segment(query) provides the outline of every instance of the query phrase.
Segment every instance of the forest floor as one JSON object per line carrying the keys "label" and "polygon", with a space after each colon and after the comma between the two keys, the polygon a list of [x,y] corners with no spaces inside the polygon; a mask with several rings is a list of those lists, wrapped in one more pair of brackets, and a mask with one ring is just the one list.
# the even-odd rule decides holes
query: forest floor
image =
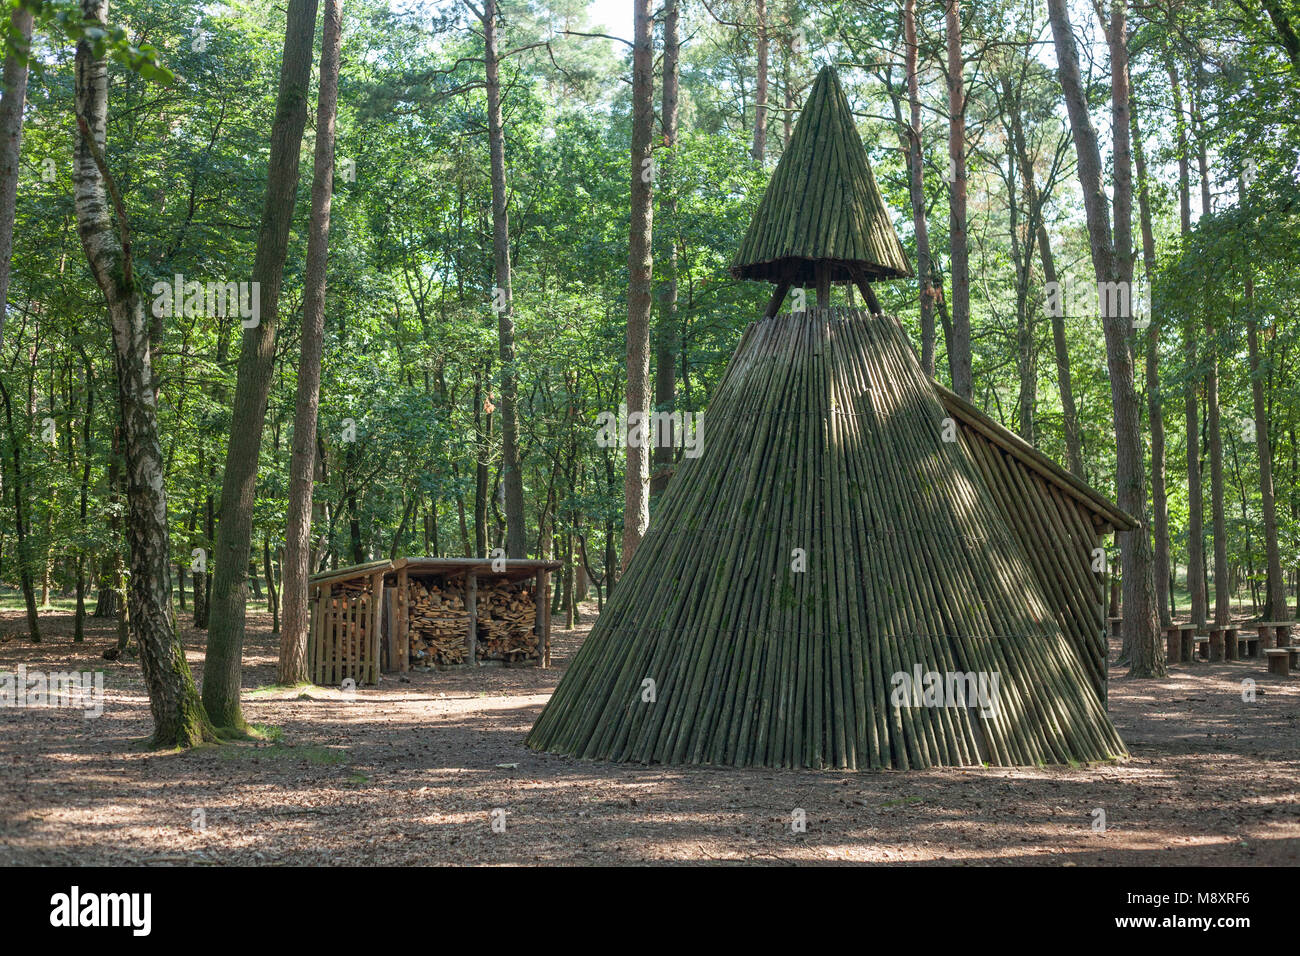
{"label": "forest floor", "polygon": [[[1109,707],[1132,758],[1099,766],[828,773],[603,764],[533,753],[522,740],[588,629],[595,608],[587,608],[582,628],[555,632],[553,668],[486,668],[476,672],[419,672],[344,696],[338,689],[274,689],[276,647],[266,614],[250,614],[244,673],[246,718],[271,730],[270,741],[154,754],[139,746],[152,727],[138,662],[108,663],[99,654],[113,639],[113,621],[93,621],[86,643],[73,645],[68,611],[45,614],[46,643],[28,643],[20,611],[0,611],[0,670],[105,670],[103,716],[89,720],[76,710],[0,708],[0,865],[407,864],[833,863],[1147,865],[1300,864],[1300,676],[1272,677],[1259,662],[1182,665],[1161,681],[1131,681],[1114,669]],[[192,670],[201,679],[204,635],[189,628],[183,634]],[[1257,700],[1243,703],[1240,681],[1247,676],[1257,681]],[[807,833],[791,832],[794,809],[806,811]],[[492,831],[492,811],[505,810],[506,830]],[[1092,828],[1098,807],[1105,812],[1105,832]]]}

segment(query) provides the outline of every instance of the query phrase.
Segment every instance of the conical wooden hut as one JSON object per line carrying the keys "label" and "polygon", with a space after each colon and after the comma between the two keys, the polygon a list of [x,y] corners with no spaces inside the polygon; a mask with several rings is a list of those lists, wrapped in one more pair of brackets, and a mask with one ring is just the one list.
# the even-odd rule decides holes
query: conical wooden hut
{"label": "conical wooden hut", "polygon": [[[909,272],[835,73],[821,73],[733,267],[734,275],[772,280],[778,291],[766,315],[746,330],[707,409],[702,455],[682,462],[633,560],[527,739],[532,748],[583,757],[649,762],[846,769],[1055,763],[1106,759],[1126,752],[1105,710],[1104,583],[1092,567],[1099,536],[1133,522],[1114,506],[973,408],[927,379],[896,319],[882,315],[869,283]],[[778,314],[786,289],[816,286],[818,307]],[[869,308],[827,307],[834,283],[854,283]]]}

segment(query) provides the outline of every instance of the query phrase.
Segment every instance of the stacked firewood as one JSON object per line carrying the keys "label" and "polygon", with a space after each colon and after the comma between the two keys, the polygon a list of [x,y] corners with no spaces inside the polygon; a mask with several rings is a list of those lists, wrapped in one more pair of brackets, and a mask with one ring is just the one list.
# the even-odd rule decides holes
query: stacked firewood
{"label": "stacked firewood", "polygon": [[481,660],[501,660],[510,662],[535,658],[538,654],[538,640],[535,632],[536,606],[531,590],[521,584],[503,582],[491,588],[483,588],[481,582],[478,597],[477,657]]}
{"label": "stacked firewood", "polygon": [[469,614],[466,608],[463,589],[455,584],[431,584],[427,586],[418,581],[411,581],[409,585],[409,644],[412,663],[445,665],[465,663]]}

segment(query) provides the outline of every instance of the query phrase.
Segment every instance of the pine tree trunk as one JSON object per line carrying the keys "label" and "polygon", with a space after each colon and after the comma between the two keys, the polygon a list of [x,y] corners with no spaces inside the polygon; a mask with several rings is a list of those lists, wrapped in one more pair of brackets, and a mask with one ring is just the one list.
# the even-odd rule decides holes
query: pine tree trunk
{"label": "pine tree trunk", "polygon": [[[1097,135],[1091,120],[1079,70],[1078,55],[1065,0],[1047,0],[1061,82],[1074,138],[1095,276],[1098,283],[1120,283],[1122,288],[1131,288],[1132,272],[1131,211],[1132,185],[1128,105],[1128,68],[1126,14],[1123,0],[1113,0],[1108,35],[1110,51],[1114,181],[1114,232],[1102,185],[1102,165]],[[1135,388],[1130,316],[1111,314],[1103,317],[1114,412],[1118,505],[1137,519],[1145,514],[1146,502],[1140,406]],[[1122,564],[1123,610],[1123,642],[1133,678],[1164,675],[1165,661],[1156,615],[1150,541],[1146,529],[1142,527],[1119,534]]]}
{"label": "pine tree trunk", "polygon": [[489,136],[491,167],[494,267],[497,289],[494,295],[494,306],[498,311],[499,356],[501,363],[501,384],[502,478],[505,488],[506,530],[506,552],[510,559],[526,558],[526,528],[519,442],[517,376],[515,365],[515,329],[513,313],[504,133],[500,90],[496,0],[486,0],[483,4]]}
{"label": "pine tree trunk", "polygon": [[[1145,365],[1149,427],[1151,439],[1150,468],[1152,479],[1153,550],[1153,577],[1159,618],[1162,626],[1170,624],[1170,552],[1168,507],[1165,470],[1165,433],[1159,373],[1159,342],[1161,323],[1154,313],[1147,316],[1150,323],[1147,334]],[[1137,175],[1144,272],[1148,295],[1152,289],[1156,268],[1156,253],[1145,158],[1136,110],[1132,110],[1132,123],[1135,169]]]}
{"label": "pine tree trunk", "polygon": [[[629,242],[629,277],[627,330],[627,406],[629,418],[636,412],[644,416],[649,412],[649,330],[652,301],[653,173],[651,146],[654,114],[653,105],[653,27],[650,0],[634,0],[634,37],[632,98],[633,118],[631,153],[631,218]],[[649,439],[627,444],[621,565],[626,568],[632,559],[648,526],[648,485]]]}
{"label": "pine tree trunk", "polygon": [[[662,193],[661,241],[666,253],[660,258],[664,263],[664,277],[659,287],[659,304],[655,348],[655,409],[669,413],[675,408],[675,370],[678,351],[677,304],[678,294],[676,237],[673,230],[676,216],[676,203],[673,178],[668,165],[673,162],[678,130],[679,65],[680,44],[678,0],[666,0],[664,12],[662,71],[663,79],[661,119],[664,160],[662,164],[669,186]],[[668,444],[654,444],[650,497],[655,498],[666,488],[672,471],[674,449]]]}
{"label": "pine tree trunk", "polygon": [[960,0],[945,0],[948,83],[950,184],[951,309],[953,330],[949,360],[954,392],[970,401],[973,393],[969,291],[969,260],[967,230],[967,174],[965,156],[965,101],[961,39]]}
{"label": "pine tree trunk", "polygon": [[19,166],[28,75],[28,60],[24,54],[30,46],[33,18],[32,10],[20,5],[12,10],[9,41],[13,48],[4,58],[3,75],[3,95],[0,99],[0,344],[3,342],[11,268]]}
{"label": "pine tree trunk", "polygon": [[[1266,614],[1269,620],[1286,620],[1288,615],[1285,587],[1281,565],[1273,474],[1270,423],[1265,396],[1265,385],[1258,340],[1258,322],[1252,313],[1247,320],[1247,332],[1254,417],[1254,434],[1259,463],[1259,475],[1266,553]],[[1253,305],[1253,280],[1248,276],[1246,282],[1246,294],[1248,305]]]}
{"label": "pine tree trunk", "polygon": [[[33,16],[29,9],[20,6],[12,10],[9,39],[16,51],[6,52],[3,70],[3,96],[0,100],[0,342],[3,342],[11,268],[18,177],[28,72],[26,51],[30,44]],[[13,472],[8,483],[13,493],[20,582],[27,614],[29,635],[34,643],[42,640],[31,571],[30,544],[24,520],[25,483],[18,435],[13,418],[9,393],[0,381],[0,391],[4,404]]]}
{"label": "pine tree trunk", "polygon": [[[95,57],[87,41],[80,41],[76,53],[76,113],[81,130],[74,152],[75,202],[78,230],[91,270],[106,299],[111,326],[126,462],[127,494],[127,538],[130,554],[129,623],[138,647],[155,726],[154,747],[187,747],[215,737],[203,711],[172,617],[169,542],[163,457],[157,431],[155,393],[150,352],[149,328],[132,269],[129,225],[119,202],[117,212],[120,239],[115,233],[108,195],[118,196],[102,162],[108,113],[108,75],[106,59]],[[82,0],[82,11],[87,19],[103,25],[107,20],[108,0]]]}
{"label": "pine tree trunk", "polygon": [[1210,351],[1206,379],[1207,427],[1211,464],[1211,509],[1214,540],[1214,575],[1216,596],[1214,618],[1216,624],[1227,624],[1231,614],[1231,590],[1229,584],[1230,571],[1227,553],[1223,452],[1219,402],[1217,349],[1215,345],[1216,331],[1207,320],[1206,333]]}
{"label": "pine tree trunk", "polygon": [[905,61],[910,119],[906,130],[909,177],[909,193],[917,251],[917,266],[922,347],[921,362],[925,374],[932,379],[935,374],[936,333],[935,320],[935,305],[940,293],[935,287],[928,237],[927,208],[923,176],[924,162],[922,136],[922,115],[919,88],[919,55],[916,27],[916,0],[904,0],[904,23]]}
{"label": "pine tree trunk", "polygon": [[341,0],[325,0],[317,115],[313,181],[304,294],[303,323],[290,468],[289,498],[282,575],[283,616],[277,679],[281,685],[299,684],[308,681],[307,640],[310,620],[308,579],[311,573],[311,536],[326,289],[333,180],[341,36]]}
{"label": "pine tree trunk", "polygon": [[222,489],[210,602],[210,616],[203,686],[203,703],[213,724],[235,734],[247,734],[240,698],[249,559],[258,462],[272,372],[282,278],[299,177],[301,144],[306,118],[317,7],[317,0],[289,0],[278,97],[271,135],[268,180],[254,260],[253,281],[260,286],[260,322],[243,332]]}
{"label": "pine tree trunk", "polygon": [[769,71],[769,43],[766,0],[754,0],[757,26],[756,55],[755,119],[750,157],[761,166],[764,162],[767,136]]}

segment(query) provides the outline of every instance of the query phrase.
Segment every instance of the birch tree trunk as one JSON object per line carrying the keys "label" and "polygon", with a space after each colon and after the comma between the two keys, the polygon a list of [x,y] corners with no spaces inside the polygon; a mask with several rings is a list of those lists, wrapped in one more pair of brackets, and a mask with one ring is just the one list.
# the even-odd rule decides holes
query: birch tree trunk
{"label": "birch tree trunk", "polygon": [[[148,324],[133,272],[129,221],[104,157],[108,109],[108,71],[106,58],[96,58],[86,41],[77,45],[75,99],[79,134],[74,151],[74,195],[78,232],[92,272],[108,303],[125,451],[128,502],[126,528],[130,558],[129,619],[137,643],[155,726],[152,745],[160,748],[187,747],[216,738],[203,710],[172,616],[170,553],[164,462],[157,431],[156,406]],[[81,0],[84,17],[101,25],[107,22],[108,0]]]}
{"label": "birch tree trunk", "polygon": [[303,323],[290,468],[290,485],[282,586],[283,620],[277,680],[282,684],[296,684],[308,681],[307,642],[310,617],[308,588],[315,465],[332,196],[341,36],[341,0],[325,0],[316,130],[313,185],[304,290]]}
{"label": "birch tree trunk", "polygon": [[960,0],[947,0],[945,5],[948,83],[950,183],[951,308],[953,331],[949,359],[954,391],[968,401],[972,399],[973,388],[969,293],[969,260],[967,230],[967,177],[965,153],[965,102],[960,15]]}
{"label": "birch tree trunk", "polygon": [[[650,0],[634,0],[634,40],[632,97],[633,113],[631,152],[631,218],[629,244],[628,319],[626,333],[627,357],[627,405],[629,420],[636,412],[644,416],[649,409],[649,326],[652,301],[653,171],[651,148],[653,121],[653,25]],[[624,494],[624,512],[621,565],[626,570],[648,527],[648,446],[653,437],[648,433],[637,443],[629,428]]]}
{"label": "birch tree trunk", "polygon": [[[1103,189],[1100,149],[1081,80],[1077,50],[1065,0],[1048,0],[1048,12],[1070,124],[1074,137],[1095,277],[1099,285],[1119,283],[1121,288],[1131,288],[1132,270],[1131,211],[1132,195],[1126,11],[1123,0],[1111,0],[1109,32],[1114,180],[1114,230]],[[1131,343],[1132,319],[1111,309],[1103,317],[1114,414],[1117,467],[1117,496],[1120,507],[1139,520],[1145,513],[1146,504],[1140,406],[1134,385],[1134,365]],[[1123,644],[1132,677],[1157,677],[1166,673],[1155,609],[1150,540],[1145,528],[1141,528],[1119,534],[1123,577]]]}
{"label": "birch tree trunk", "polygon": [[267,189],[256,247],[252,279],[260,289],[260,321],[243,332],[222,488],[209,607],[209,627],[203,685],[203,703],[213,724],[231,734],[244,735],[248,729],[242,714],[240,694],[253,509],[260,449],[273,366],[281,284],[299,177],[301,142],[306,119],[317,8],[317,0],[289,0],[277,105],[271,135]]}

